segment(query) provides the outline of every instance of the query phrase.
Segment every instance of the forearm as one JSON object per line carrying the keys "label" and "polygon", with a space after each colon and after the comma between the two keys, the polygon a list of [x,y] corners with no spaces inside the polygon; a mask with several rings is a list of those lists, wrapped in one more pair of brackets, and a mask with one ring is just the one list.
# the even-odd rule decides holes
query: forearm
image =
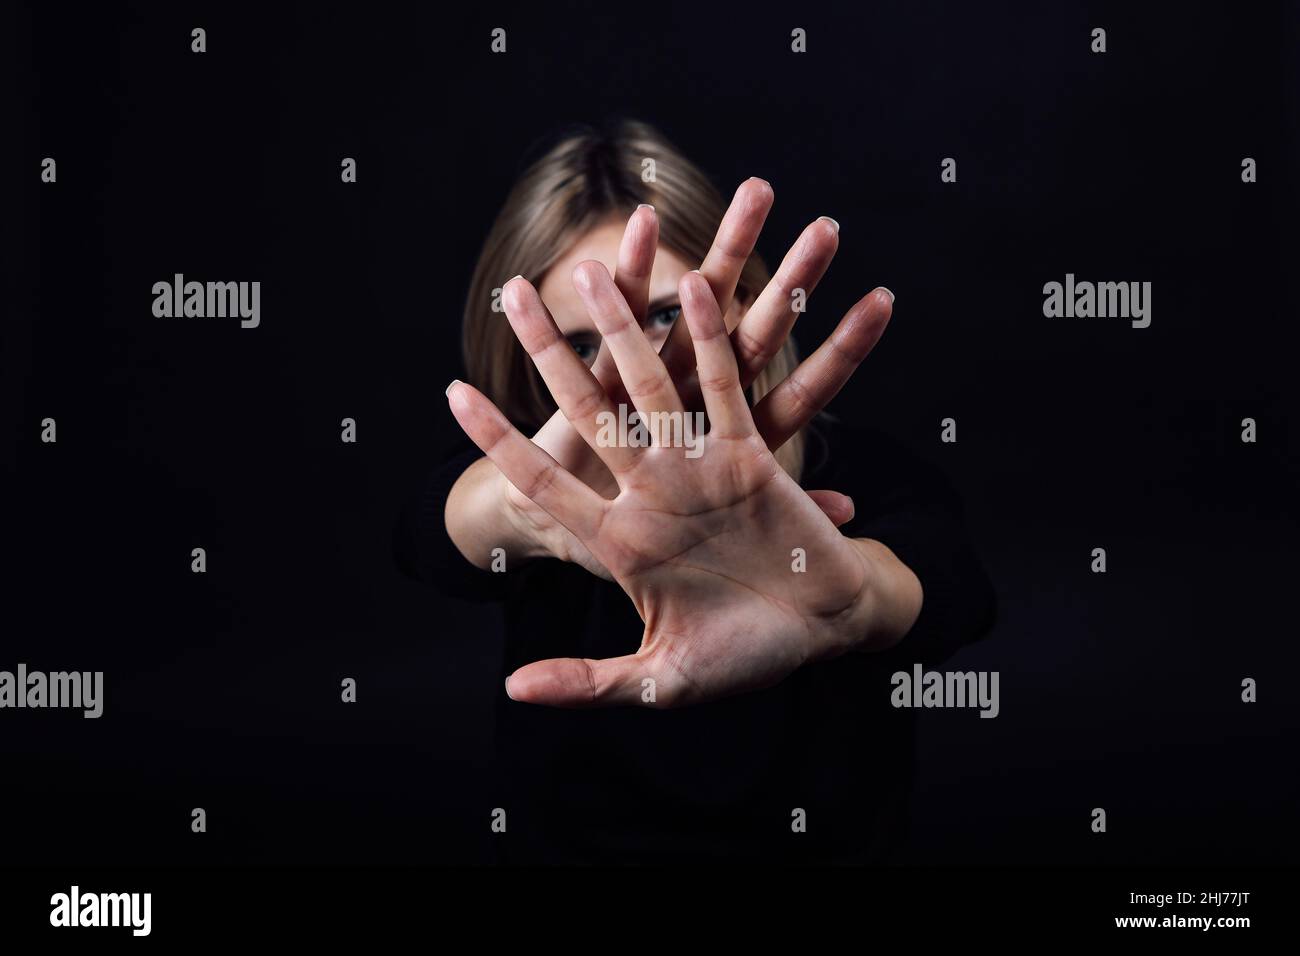
{"label": "forearm", "polygon": [[884,544],[871,538],[850,538],[851,543],[865,564],[866,578],[853,619],[853,629],[858,638],[853,650],[872,653],[886,650],[901,642],[919,618],[924,598],[922,585],[917,575]]}
{"label": "forearm", "polygon": [[448,536],[459,551],[474,566],[484,569],[492,567],[494,549],[502,549],[508,560],[522,560],[542,556],[545,552],[536,534],[506,501],[506,479],[489,459],[481,458],[465,469],[448,494],[444,515]]}

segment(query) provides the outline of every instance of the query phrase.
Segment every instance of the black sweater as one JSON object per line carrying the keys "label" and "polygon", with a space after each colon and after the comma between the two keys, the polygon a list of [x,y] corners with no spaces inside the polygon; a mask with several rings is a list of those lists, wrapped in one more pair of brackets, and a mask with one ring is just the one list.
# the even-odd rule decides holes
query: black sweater
{"label": "black sweater", "polygon": [[[957,497],[941,473],[880,432],[849,428],[822,417],[810,430],[803,488],[835,490],[853,497],[857,514],[842,530],[847,536],[879,539],[918,575],[925,594],[919,620],[898,646],[879,654],[855,653],[807,666],[773,688],[681,710],[558,710],[510,701],[498,683],[497,762],[508,830],[495,839],[503,861],[564,863],[805,861],[870,862],[888,859],[904,835],[913,769],[914,711],[892,707],[890,675],[919,663],[931,668],[990,628],[995,606],[993,589],[967,541]],[[501,601],[505,617],[505,676],[524,664],[551,657],[610,657],[636,652],[644,627],[622,588],[559,560],[538,560],[499,574],[474,568],[455,548],[444,527],[444,502],[457,477],[482,454],[470,445],[435,471],[423,494],[405,509],[395,535],[396,558],[405,573],[457,598]],[[804,810],[805,832],[794,832],[795,810]]]}

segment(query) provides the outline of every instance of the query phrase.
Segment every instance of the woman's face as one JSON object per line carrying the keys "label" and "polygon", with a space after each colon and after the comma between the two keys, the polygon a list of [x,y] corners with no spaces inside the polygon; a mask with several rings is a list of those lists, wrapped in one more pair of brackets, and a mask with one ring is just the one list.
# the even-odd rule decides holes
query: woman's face
{"label": "woman's face", "polygon": [[[579,263],[588,260],[600,261],[614,276],[620,245],[626,224],[624,220],[615,218],[595,226],[579,238],[545,274],[537,290],[561,332],[570,342],[579,356],[589,365],[594,361],[601,342],[601,336],[572,283],[572,272]],[[660,349],[680,311],[677,283],[693,267],[662,245],[657,250],[649,286],[649,304],[643,329],[656,350]],[[728,327],[734,327],[734,317],[729,315]]]}

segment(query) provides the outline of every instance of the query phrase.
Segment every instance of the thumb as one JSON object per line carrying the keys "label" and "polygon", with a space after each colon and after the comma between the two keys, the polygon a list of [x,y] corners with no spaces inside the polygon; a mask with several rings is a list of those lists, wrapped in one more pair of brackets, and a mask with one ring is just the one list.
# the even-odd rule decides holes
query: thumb
{"label": "thumb", "polygon": [[855,512],[855,507],[851,498],[838,492],[827,490],[807,491],[808,495],[828,517],[837,528],[853,519]]}
{"label": "thumb", "polygon": [[580,708],[633,705],[640,703],[641,679],[651,673],[646,659],[636,655],[599,660],[567,658],[543,660],[521,667],[507,678],[505,688],[508,696],[515,701],[564,708]]}

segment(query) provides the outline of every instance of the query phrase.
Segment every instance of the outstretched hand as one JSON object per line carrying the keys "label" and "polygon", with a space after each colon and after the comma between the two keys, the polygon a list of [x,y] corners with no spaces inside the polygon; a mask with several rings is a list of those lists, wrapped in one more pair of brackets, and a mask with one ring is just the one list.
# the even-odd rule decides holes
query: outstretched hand
{"label": "outstretched hand", "polygon": [[[528,664],[510,676],[506,689],[515,700],[560,706],[631,704],[681,706],[772,685],[806,662],[869,646],[886,646],[906,634],[920,608],[920,583],[882,544],[845,538],[820,506],[780,466],[772,452],[825,403],[816,397],[837,390],[876,343],[891,313],[892,296],[883,289],[870,293],[852,308],[828,341],[751,411],[741,384],[752,357],[729,336],[714,289],[699,271],[684,276],[679,287],[698,384],[710,425],[697,458],[659,432],[649,448],[602,440],[599,424],[619,415],[609,387],[573,352],[528,281],[517,277],[504,290],[507,315],[570,426],[599,459],[618,487],[612,498],[602,495],[513,427],[493,404],[472,386],[454,382],[447,395],[457,421],[517,491],[561,524],[629,595],[646,627],[637,653],[607,660],[557,659]],[[574,270],[574,284],[603,337],[622,388],[644,422],[667,421],[688,411],[674,377],[642,331],[627,298],[602,264],[588,260]],[[762,311],[762,297],[749,314],[784,324],[788,303]],[[770,342],[772,332],[756,325],[751,341]]]}
{"label": "outstretched hand", "polygon": [[[794,289],[811,295],[838,249],[838,224],[823,216],[804,229],[759,297],[729,331],[737,354],[741,386],[747,389],[783,346],[798,315],[792,303]],[[709,284],[723,318],[727,317],[744,267],[755,247],[774,198],[770,184],[752,177],[738,188],[699,271]],[[782,385],[780,394],[764,403],[755,426],[774,452],[834,397],[853,370],[831,353],[824,362],[806,363]],[[535,552],[575,563],[608,580],[613,576],[571,532],[525,496],[499,472],[492,476],[497,488],[491,499],[502,503],[521,540],[535,542]],[[614,281],[638,325],[646,318],[651,273],[658,245],[658,220],[652,207],[642,205],[629,218],[618,253]],[[531,439],[568,471],[608,498],[619,490],[612,475],[559,408]],[[684,321],[678,319],[660,355],[688,410],[702,408],[691,338]],[[590,372],[615,403],[628,403],[628,396],[609,348],[603,341]],[[851,499],[830,489],[806,492],[834,524],[841,525],[851,519],[855,510]],[[514,282],[503,288],[504,307],[511,320],[530,304]]]}

